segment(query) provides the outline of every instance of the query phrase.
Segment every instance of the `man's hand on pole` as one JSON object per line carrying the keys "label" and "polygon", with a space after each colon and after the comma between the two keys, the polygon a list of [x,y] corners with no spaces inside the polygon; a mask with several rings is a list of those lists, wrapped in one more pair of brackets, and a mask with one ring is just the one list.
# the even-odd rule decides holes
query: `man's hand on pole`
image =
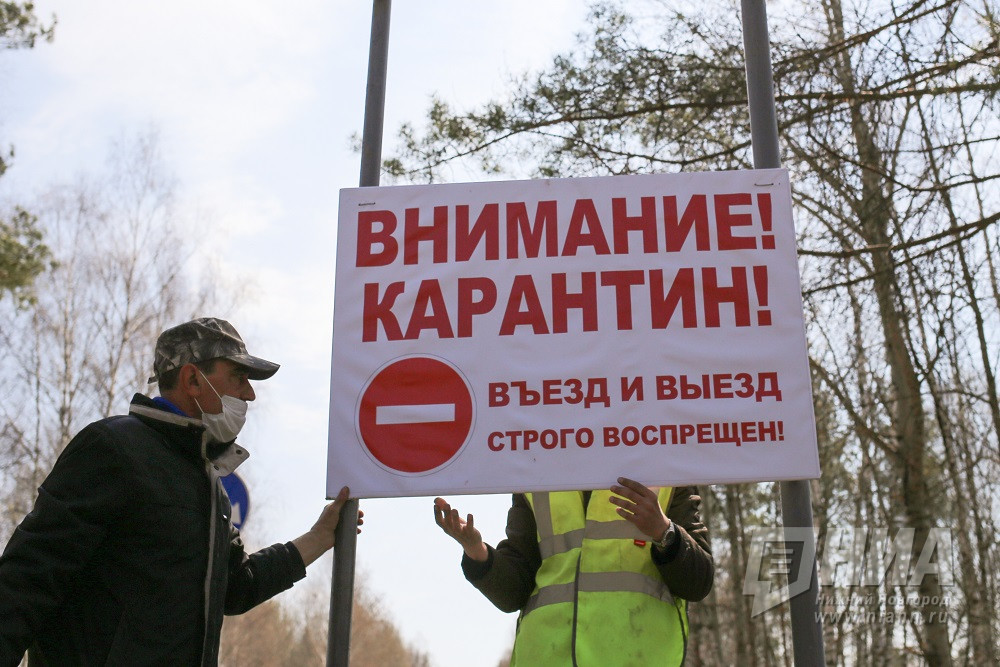
{"label": "man's hand on pole", "polygon": [[[305,565],[310,564],[335,545],[335,532],[339,523],[341,511],[349,496],[349,488],[345,486],[340,491],[334,501],[324,507],[319,517],[310,530],[306,533],[292,541],[299,552]],[[357,530],[360,534],[363,521],[363,512],[359,510],[357,522],[359,526]]]}

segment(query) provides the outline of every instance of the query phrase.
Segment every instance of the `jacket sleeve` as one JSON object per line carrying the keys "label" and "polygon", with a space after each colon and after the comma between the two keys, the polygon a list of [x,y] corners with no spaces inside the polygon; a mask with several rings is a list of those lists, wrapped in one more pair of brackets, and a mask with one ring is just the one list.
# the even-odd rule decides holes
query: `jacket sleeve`
{"label": "jacket sleeve", "polygon": [[229,568],[224,609],[224,613],[228,615],[242,614],[259,604],[288,589],[297,581],[305,577],[305,565],[296,547],[290,542],[283,544],[276,544],[251,554],[247,554],[238,531],[235,527],[231,527],[230,540]]}
{"label": "jacket sleeve", "polygon": [[714,578],[714,563],[711,551],[708,529],[700,517],[700,498],[695,487],[677,487],[673,493],[667,515],[670,520],[675,523],[677,538],[663,554],[655,546],[651,551],[652,557],[668,587],[674,595],[689,601],[699,601],[706,597],[711,590]]}
{"label": "jacket sleeve", "polygon": [[488,560],[484,563],[474,561],[463,554],[462,567],[467,580],[499,609],[505,612],[518,611],[525,606],[535,586],[535,575],[541,564],[541,557],[538,545],[535,518],[524,494],[514,494],[508,515],[505,538],[494,548],[488,545]]}
{"label": "jacket sleeve", "polygon": [[15,530],[0,559],[0,665],[16,665],[43,626],[62,603],[76,575],[103,542],[110,528],[127,508],[127,469],[109,434],[100,425],[91,425],[79,433],[67,446],[40,488],[33,508]]}

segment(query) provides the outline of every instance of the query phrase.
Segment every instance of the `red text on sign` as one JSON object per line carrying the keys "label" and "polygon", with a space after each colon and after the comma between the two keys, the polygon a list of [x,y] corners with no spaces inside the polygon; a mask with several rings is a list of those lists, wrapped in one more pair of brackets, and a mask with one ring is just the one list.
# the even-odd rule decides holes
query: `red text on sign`
{"label": "red text on sign", "polygon": [[[562,334],[574,329],[586,332],[599,330],[599,304],[608,300],[616,321],[603,324],[621,331],[633,330],[636,307],[646,311],[652,329],[771,326],[771,316],[767,298],[768,276],[767,266],[736,266],[725,269],[704,266],[697,273],[694,268],[581,272],[574,281],[580,286],[571,289],[568,273],[552,273],[543,292],[532,275],[514,275],[509,288],[502,289],[489,277],[458,278],[449,303],[439,279],[424,279],[415,286],[402,281],[364,284],[362,342],[376,341],[381,333],[386,340],[415,340],[425,333],[441,339],[473,337],[477,320],[497,311],[502,313],[497,330],[488,333],[507,337],[522,328],[534,334]],[[545,303],[540,295],[545,292],[551,295]]]}
{"label": "red text on sign", "polygon": [[616,426],[607,426],[600,430],[600,440],[591,428],[564,428],[556,429],[493,431],[487,438],[487,446],[492,452],[511,451],[553,450],[577,448],[587,449],[596,443],[605,448],[665,445],[709,444],[742,446],[749,443],[775,443],[784,441],[784,424],[782,420],[770,421],[711,422],[705,423],[659,424]]}
{"label": "red text on sign", "polygon": [[[656,400],[733,399],[754,399],[757,403],[769,398],[779,402],[783,399],[776,372],[759,372],[755,374],[742,372],[705,374],[699,376],[679,375],[655,375]],[[594,405],[609,407],[612,403],[609,388],[614,385],[606,378],[588,378],[584,380],[572,378],[568,379],[545,379],[532,386],[526,381],[492,382],[488,385],[488,407],[505,407],[513,405],[520,407],[562,405],[581,405],[588,408]],[[643,377],[621,377],[619,385],[621,402],[642,401],[645,395]]]}
{"label": "red text on sign", "polygon": [[434,206],[431,211],[406,207],[401,218],[392,210],[365,210],[358,212],[356,267],[388,266],[401,260],[403,264],[463,262],[476,257],[490,261],[527,257],[569,257],[587,253],[597,256],[638,252],[646,254],[678,252],[686,248],[701,251],[722,251],[775,248],[769,193],[736,192],[711,195],[696,194],[681,202],[675,195],[641,197],[637,199],[612,198],[610,217],[600,214],[593,198],[578,199],[570,204],[553,201],[536,201],[532,212],[526,202],[487,203],[474,212],[468,204]]}

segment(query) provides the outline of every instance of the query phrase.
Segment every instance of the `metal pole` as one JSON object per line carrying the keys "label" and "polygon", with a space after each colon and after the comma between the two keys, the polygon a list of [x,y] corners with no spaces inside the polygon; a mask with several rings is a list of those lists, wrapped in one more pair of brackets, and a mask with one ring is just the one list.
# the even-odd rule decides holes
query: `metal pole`
{"label": "metal pole", "polygon": [[380,181],[381,156],[384,114],[391,0],[374,0],[373,9],[364,124],[362,140],[361,167],[359,186],[363,187],[378,186]]}
{"label": "metal pole", "polygon": [[[379,186],[384,113],[391,0],[374,0],[373,5],[365,111],[361,155],[360,187]],[[328,631],[327,667],[349,667],[350,635],[356,559],[358,499],[351,499],[343,506],[336,534],[336,544],[333,557],[333,574]]]}
{"label": "metal pole", "polygon": [[[754,168],[780,168],[779,146],[765,0],[741,0],[748,98]],[[809,589],[790,600],[794,661],[796,666],[812,667],[825,665],[822,624],[818,604],[818,582],[816,562],[813,557]],[[791,573],[800,573],[803,554],[816,554],[809,483],[805,480],[780,482],[783,524],[786,529],[808,527],[809,531],[802,531],[813,544],[799,544],[789,541],[785,547],[792,550]]]}

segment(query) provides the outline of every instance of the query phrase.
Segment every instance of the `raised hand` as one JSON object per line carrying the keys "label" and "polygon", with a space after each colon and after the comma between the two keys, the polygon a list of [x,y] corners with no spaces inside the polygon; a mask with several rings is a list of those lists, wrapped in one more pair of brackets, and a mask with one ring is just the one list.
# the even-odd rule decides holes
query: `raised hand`
{"label": "raised hand", "polygon": [[454,539],[463,547],[465,554],[474,560],[481,561],[486,561],[488,557],[488,550],[478,529],[475,528],[473,515],[469,513],[464,521],[461,517],[457,509],[453,509],[448,502],[439,497],[434,499],[434,508],[435,522],[448,535]]}

